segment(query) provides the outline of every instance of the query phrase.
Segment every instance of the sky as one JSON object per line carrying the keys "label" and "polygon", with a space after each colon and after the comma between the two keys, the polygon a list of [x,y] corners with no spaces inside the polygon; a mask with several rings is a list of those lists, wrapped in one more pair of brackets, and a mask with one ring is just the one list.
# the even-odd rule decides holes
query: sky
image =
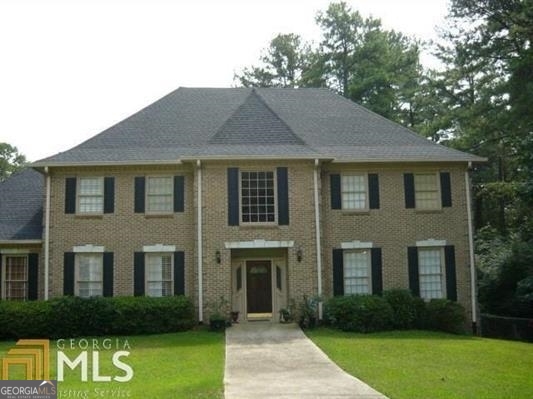
{"label": "sky", "polygon": [[[179,87],[232,87],[234,74],[246,66],[257,63],[261,51],[277,33],[298,33],[306,40],[320,42],[320,32],[315,23],[316,12],[327,9],[330,0],[85,0],[0,0],[0,141],[15,145],[31,162],[69,149],[115,124]],[[393,29],[422,40],[436,39],[435,27],[441,25],[447,12],[447,0],[346,0],[348,4],[364,16],[380,18],[385,29]],[[423,56],[422,63],[431,63],[431,56]]]}

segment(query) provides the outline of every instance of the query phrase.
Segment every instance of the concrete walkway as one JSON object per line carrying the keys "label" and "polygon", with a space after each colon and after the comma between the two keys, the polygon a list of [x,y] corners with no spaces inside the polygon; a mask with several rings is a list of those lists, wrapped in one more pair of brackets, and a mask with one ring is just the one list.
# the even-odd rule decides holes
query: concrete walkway
{"label": "concrete walkway", "polygon": [[226,354],[224,383],[225,383],[225,399],[285,398],[290,399],[308,398],[349,399],[385,399],[387,398],[356,378],[346,373],[335,364],[311,341],[303,333],[295,324],[280,324],[265,322],[250,322],[232,326],[226,330]]}

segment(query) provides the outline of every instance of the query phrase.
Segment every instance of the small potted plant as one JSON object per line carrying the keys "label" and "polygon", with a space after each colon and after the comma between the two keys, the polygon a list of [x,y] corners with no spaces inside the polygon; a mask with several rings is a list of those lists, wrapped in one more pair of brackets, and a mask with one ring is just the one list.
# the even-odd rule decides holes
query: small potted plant
{"label": "small potted plant", "polygon": [[286,308],[282,308],[279,312],[280,316],[280,323],[289,323],[293,321],[292,315],[290,309]]}
{"label": "small potted plant", "polygon": [[227,310],[229,303],[222,295],[219,300],[215,302],[208,305],[208,307],[210,314],[209,319],[210,331],[224,331],[228,323]]}
{"label": "small potted plant", "polygon": [[233,311],[229,314],[231,315],[232,323],[238,323],[239,311]]}

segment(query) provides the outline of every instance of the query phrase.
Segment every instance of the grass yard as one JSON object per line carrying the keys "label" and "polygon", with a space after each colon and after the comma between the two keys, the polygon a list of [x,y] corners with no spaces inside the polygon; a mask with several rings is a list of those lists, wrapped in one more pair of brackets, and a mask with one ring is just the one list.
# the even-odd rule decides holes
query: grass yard
{"label": "grass yard", "polygon": [[[81,382],[80,366],[74,370],[65,367],[64,381],[58,383],[58,399],[75,398],[91,399],[102,398],[159,398],[163,399],[174,398],[223,398],[224,346],[224,334],[207,332],[204,328],[199,330],[170,334],[124,337],[118,338],[118,350],[122,350],[126,338],[129,345],[130,356],[119,358],[122,362],[132,367],[134,374],[129,382]],[[112,357],[117,345],[116,338],[112,338],[113,349],[99,351],[99,376],[124,376],[125,372],[113,365]],[[55,341],[50,343],[52,349],[51,362],[51,378],[56,379],[56,359],[57,345]],[[4,357],[15,342],[0,342],[0,358]],[[78,346],[75,350],[65,349],[64,353],[72,360],[81,353],[81,350]],[[91,381],[93,373],[92,352],[89,347],[88,357],[89,361],[88,378]],[[17,373],[23,373],[14,366],[10,373],[10,379],[16,379]],[[103,337],[98,339],[101,347]],[[84,344],[79,338],[76,342]],[[92,339],[87,340],[92,346]]]}
{"label": "grass yard", "polygon": [[366,334],[349,333],[325,328],[305,332],[333,361],[347,372],[359,378],[392,399],[455,399],[459,398],[512,399],[531,398],[533,391],[533,344],[524,343],[423,331],[401,331]]}

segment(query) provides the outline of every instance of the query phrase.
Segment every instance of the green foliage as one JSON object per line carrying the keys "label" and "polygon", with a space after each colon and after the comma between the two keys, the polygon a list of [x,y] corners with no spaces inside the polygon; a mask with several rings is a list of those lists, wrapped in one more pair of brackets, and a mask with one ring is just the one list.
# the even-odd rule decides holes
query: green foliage
{"label": "green foliage", "polygon": [[188,298],[182,296],[157,298],[147,297],[122,297],[110,298],[96,297],[87,299],[76,297],[66,297],[56,298],[49,301],[32,301],[26,302],[0,301],[0,339],[39,338],[68,338],[82,336],[90,336],[140,334],[149,334],[182,331],[189,329],[194,325],[194,316],[192,304]]}
{"label": "green foliage", "polygon": [[7,143],[0,142],[0,182],[8,177],[13,173],[25,167],[27,163],[25,156],[19,153],[17,148]]}
{"label": "green foliage", "polygon": [[385,299],[379,296],[365,295],[352,295],[350,296],[339,296],[329,299],[326,304],[326,318],[331,325],[346,331],[352,331],[368,333],[369,332],[386,330],[392,327],[393,313],[393,309]]}
{"label": "green foliage", "polygon": [[424,302],[419,298],[413,296],[409,290],[399,289],[383,290],[383,297],[389,304],[393,310],[392,325],[393,329],[411,329],[417,327],[417,321],[423,316]]}
{"label": "green foliage", "polygon": [[465,310],[459,303],[444,299],[431,299],[426,305],[426,306],[423,318],[426,329],[461,334],[465,332]]}
{"label": "green foliage", "polygon": [[298,306],[297,310],[298,320],[300,327],[304,329],[309,328],[315,328],[318,316],[318,306],[321,300],[319,297],[315,297],[309,298],[304,294],[302,302]]}

